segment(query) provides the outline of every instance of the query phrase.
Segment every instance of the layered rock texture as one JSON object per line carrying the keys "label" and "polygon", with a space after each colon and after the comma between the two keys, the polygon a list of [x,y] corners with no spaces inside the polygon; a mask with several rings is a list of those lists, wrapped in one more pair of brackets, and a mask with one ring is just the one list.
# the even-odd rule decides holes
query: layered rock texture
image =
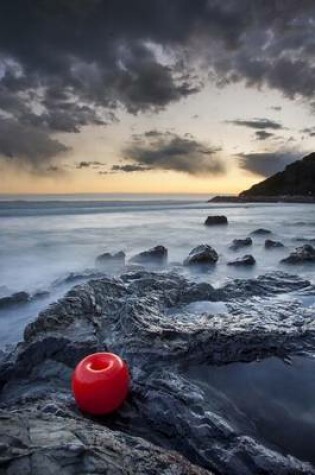
{"label": "layered rock texture", "polygon": [[230,247],[230,249],[237,251],[238,250],[245,247],[252,246],[253,242],[251,238],[249,237],[242,239],[234,239]]}
{"label": "layered rock texture", "polygon": [[231,261],[228,262],[228,265],[235,266],[251,266],[255,265],[256,262],[254,257],[250,254],[248,254]]}
{"label": "layered rock texture", "polygon": [[282,259],[282,261],[280,262],[291,264],[311,263],[315,263],[315,249],[312,245],[308,244],[304,244],[304,245],[297,248],[286,258]]}
{"label": "layered rock texture", "polygon": [[216,263],[219,257],[218,253],[216,251],[211,245],[202,244],[192,249],[183,263],[184,266],[205,265],[211,265]]}
{"label": "layered rock texture", "polygon": [[130,260],[131,263],[146,264],[156,264],[161,265],[165,263],[166,263],[168,255],[168,250],[162,245],[158,245],[146,251],[144,251],[132,257]]}
{"label": "layered rock texture", "polygon": [[[313,352],[315,347],[315,309],[304,307],[299,297],[315,295],[315,288],[306,280],[281,272],[261,276],[256,279],[234,280],[217,289],[205,282],[193,282],[174,272],[162,273],[141,271],[127,273],[115,278],[103,277],[75,287],[63,298],[42,312],[25,330],[24,340],[16,348],[1,355],[0,372],[0,474],[80,474],[200,475],[214,473],[234,475],[267,474],[315,474],[313,465],[281,452],[260,439],[259,434],[243,431],[217,411],[215,405],[206,396],[202,387],[191,381],[181,370],[182,365],[221,365],[234,362],[252,361],[273,355],[283,358]],[[117,413],[107,417],[91,418],[81,413],[75,405],[70,388],[71,372],[81,358],[96,351],[110,351],[118,354],[126,360],[131,371],[132,385],[128,400]],[[191,304],[202,301],[224,303],[226,314],[190,312]],[[280,299],[280,294],[294,292],[295,297],[289,300]]]}

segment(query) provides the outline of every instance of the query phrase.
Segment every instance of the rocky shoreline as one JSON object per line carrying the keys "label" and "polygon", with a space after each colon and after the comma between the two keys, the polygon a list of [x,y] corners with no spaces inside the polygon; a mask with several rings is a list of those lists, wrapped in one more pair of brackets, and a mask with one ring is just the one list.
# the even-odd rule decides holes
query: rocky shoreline
{"label": "rocky shoreline", "polygon": [[287,165],[283,171],[277,173],[254,185],[250,188],[241,192],[238,196],[217,196],[208,201],[212,202],[255,203],[276,203],[280,202],[287,203],[315,203],[315,154],[314,152],[288,165]]}
{"label": "rocky shoreline", "polygon": [[209,203],[304,203],[315,204],[315,196],[300,195],[294,196],[290,195],[276,196],[257,196],[253,195],[251,196],[247,195],[231,196],[218,195],[208,200]]}
{"label": "rocky shoreline", "polygon": [[[235,279],[217,289],[205,282],[194,282],[175,272],[127,271],[116,277],[99,277],[74,287],[61,299],[50,306],[25,328],[24,340],[12,350],[1,354],[0,373],[1,388],[0,399],[0,473],[19,475],[51,473],[70,474],[114,473],[184,475],[213,473],[243,475],[256,473],[269,474],[315,474],[315,469],[311,464],[281,452],[262,441],[257,434],[245,434],[214,410],[202,389],[180,373],[180,365],[223,365],[235,362],[248,362],[272,356],[287,359],[294,355],[313,354],[315,346],[315,313],[313,308],[304,306],[299,298],[315,296],[315,287],[309,281],[283,272],[268,273],[255,279]],[[128,362],[132,377],[132,388],[126,404],[114,415],[101,418],[91,418],[81,413],[75,405],[70,388],[70,373],[81,358],[96,351],[111,351],[120,355]],[[190,304],[204,301],[224,304],[227,313],[190,313]],[[294,292],[295,297],[290,300],[277,299],[278,295]]]}

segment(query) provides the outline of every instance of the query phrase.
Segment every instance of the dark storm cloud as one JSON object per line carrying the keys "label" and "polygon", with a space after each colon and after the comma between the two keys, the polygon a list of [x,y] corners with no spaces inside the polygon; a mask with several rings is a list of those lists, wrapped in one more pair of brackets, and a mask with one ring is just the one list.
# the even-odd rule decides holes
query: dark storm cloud
{"label": "dark storm cloud", "polygon": [[89,124],[103,124],[114,119],[117,108],[122,107],[133,114],[148,110],[157,111],[199,90],[207,74],[220,85],[243,80],[249,87],[267,86],[279,90],[289,97],[302,97],[310,103],[314,100],[315,76],[314,56],[315,48],[314,28],[315,0],[186,0],[108,0],[2,0],[0,6],[0,108],[11,118],[19,122],[22,127],[29,126],[50,132],[79,132],[82,127]]}
{"label": "dark storm cloud", "polygon": [[46,172],[53,157],[68,150],[65,146],[56,140],[51,139],[46,132],[31,126],[25,126],[12,119],[0,119],[0,151],[2,156],[11,163],[19,166],[24,165],[32,171],[40,173],[42,171]]}
{"label": "dark storm cloud", "polygon": [[91,162],[81,161],[80,163],[76,165],[76,168],[79,169],[85,168],[89,168],[91,164]]}
{"label": "dark storm cloud", "polygon": [[286,166],[299,158],[301,154],[293,151],[277,151],[279,152],[244,153],[239,155],[239,163],[242,168],[247,170],[253,173],[261,176],[266,177],[270,176],[275,173],[283,170]]}
{"label": "dark storm cloud", "polygon": [[96,168],[103,166],[105,166],[105,164],[98,161],[82,161],[78,163],[77,162],[76,169],[82,169],[91,167]]}
{"label": "dark storm cloud", "polygon": [[255,132],[255,137],[256,135],[257,140],[266,140],[273,136],[274,136],[274,134],[270,132],[268,132],[264,130],[259,130]]}
{"label": "dark storm cloud", "polygon": [[246,127],[254,129],[269,129],[278,130],[283,128],[283,126],[279,123],[275,121],[269,119],[263,118],[256,118],[258,119],[247,120],[243,120],[239,119],[231,121],[226,122],[234,125]]}
{"label": "dark storm cloud", "polygon": [[150,167],[139,165],[113,165],[111,169],[112,172],[124,172],[128,173],[137,172],[141,171],[140,172],[152,170],[152,168]]}
{"label": "dark storm cloud", "polygon": [[280,106],[273,106],[271,107],[270,108],[270,109],[278,112],[282,110],[282,107]]}
{"label": "dark storm cloud", "polygon": [[182,172],[192,175],[210,175],[208,174],[218,175],[225,172],[225,167],[223,161],[216,155],[220,148],[210,147],[200,142],[173,134],[169,132],[157,132],[148,139],[145,133],[141,141],[137,140],[124,150],[123,153],[125,160],[132,161],[134,165],[143,169],[151,169],[170,170]]}
{"label": "dark storm cloud", "polygon": [[311,127],[313,128],[305,128],[300,131],[303,133],[305,133],[311,137],[314,137],[315,135],[315,127]]}

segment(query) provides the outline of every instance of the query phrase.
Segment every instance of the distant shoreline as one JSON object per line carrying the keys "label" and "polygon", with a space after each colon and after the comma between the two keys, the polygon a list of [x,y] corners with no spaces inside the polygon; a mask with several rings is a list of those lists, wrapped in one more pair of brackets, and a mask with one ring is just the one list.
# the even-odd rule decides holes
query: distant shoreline
{"label": "distant shoreline", "polygon": [[311,203],[311,204],[315,203],[315,196],[287,195],[279,196],[228,196],[220,195],[212,198],[208,200],[208,202],[217,203]]}

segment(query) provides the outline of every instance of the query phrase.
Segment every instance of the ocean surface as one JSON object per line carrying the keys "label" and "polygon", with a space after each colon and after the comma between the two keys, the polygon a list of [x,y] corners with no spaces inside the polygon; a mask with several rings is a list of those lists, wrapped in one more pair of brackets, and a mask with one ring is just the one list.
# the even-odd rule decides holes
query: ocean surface
{"label": "ocean surface", "polygon": [[[193,247],[203,243],[212,245],[221,256],[216,265],[201,272],[178,267],[189,279],[210,282],[215,288],[234,278],[251,278],[264,273],[280,270],[296,274],[314,281],[314,265],[281,265],[280,260],[304,242],[315,239],[315,206],[310,204],[207,204],[208,196],[175,196],[82,195],[78,196],[15,197],[3,195],[0,199],[0,298],[21,291],[39,295],[29,302],[16,306],[0,308],[0,348],[21,341],[25,325],[36,318],[38,312],[60,297],[75,284],[88,279],[88,274],[96,272],[95,259],[100,253],[124,250],[128,257],[161,243],[169,249],[169,268],[173,268],[185,258]],[[183,375],[202,387],[213,410],[224,417],[237,431],[257,437],[269,446],[283,453],[289,453],[314,463],[315,412],[314,381],[315,358],[294,357],[289,366],[277,358],[268,358],[260,362],[236,363],[220,367],[211,366],[183,367]],[[267,236],[253,236],[253,246],[235,251],[228,249],[233,239],[244,238],[257,228],[267,228],[273,233]],[[194,302],[186,318],[193,318],[193,312],[226,313],[224,302]],[[235,268],[227,265],[228,261],[248,253],[253,254],[257,262],[253,268]],[[205,218],[211,214],[226,215],[230,223],[226,226],[204,227]],[[267,251],[264,246],[265,237],[281,241],[286,247]],[[306,297],[304,304],[315,309],[315,297]]]}
{"label": "ocean surface", "polygon": [[[278,269],[296,273],[308,278],[313,278],[314,268],[308,265],[288,266],[278,262],[297,246],[303,244],[302,239],[315,239],[315,207],[311,204],[207,204],[208,196],[171,195],[107,195],[23,196],[1,196],[0,200],[0,297],[24,290],[32,294],[39,291],[49,291],[50,294],[18,308],[0,309],[0,347],[7,343],[13,343],[20,339],[25,325],[36,317],[38,311],[60,296],[73,285],[72,279],[65,280],[69,273],[78,273],[95,268],[95,257],[104,252],[126,251],[127,257],[161,243],[168,248],[170,264],[182,261],[194,246],[204,243],[212,245],[220,255],[217,265],[200,275],[185,269],[189,278],[208,281],[216,287],[228,279],[253,277],[266,272]],[[271,238],[281,240],[286,247],[267,251],[264,247],[265,236],[255,236],[253,248],[245,248],[236,252],[228,249],[233,238],[243,238],[259,227],[270,229],[272,233]],[[252,253],[258,263],[252,268],[238,268],[227,266],[227,261],[247,253]],[[230,225],[207,227],[203,224],[208,214],[225,214],[228,218]]]}

